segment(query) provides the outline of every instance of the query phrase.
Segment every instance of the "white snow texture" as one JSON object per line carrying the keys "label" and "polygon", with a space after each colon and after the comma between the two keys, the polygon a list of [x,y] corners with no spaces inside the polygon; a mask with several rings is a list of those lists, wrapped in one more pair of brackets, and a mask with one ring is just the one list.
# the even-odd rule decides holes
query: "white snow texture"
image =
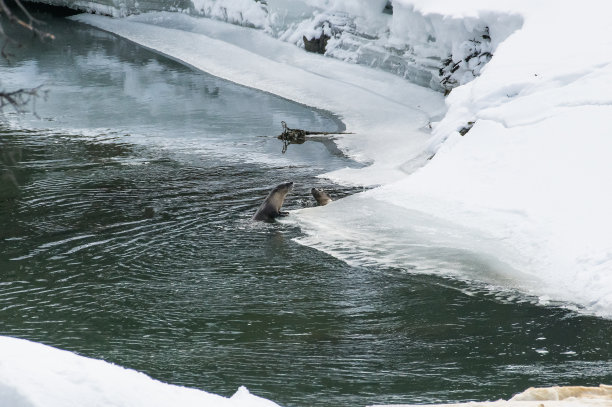
{"label": "white snow texture", "polygon": [[8,407],[164,407],[172,406],[191,407],[279,407],[275,403],[250,394],[246,388],[241,387],[231,398],[227,398],[199,390],[166,384],[154,380],[142,373],[98,360],[83,357],[73,353],[26,340],[0,336],[0,405]]}

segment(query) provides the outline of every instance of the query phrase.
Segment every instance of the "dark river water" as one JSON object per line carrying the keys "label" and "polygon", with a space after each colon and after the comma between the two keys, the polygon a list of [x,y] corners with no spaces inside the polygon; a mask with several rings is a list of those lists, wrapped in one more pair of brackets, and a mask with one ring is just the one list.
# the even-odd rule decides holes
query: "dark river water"
{"label": "dark river water", "polygon": [[290,146],[286,154],[281,154],[280,121],[285,120],[292,127],[334,131],[343,125],[330,115],[194,71],[109,34],[67,20],[45,17],[57,40],[43,45],[24,36],[10,61],[0,60],[2,88],[43,85],[48,92],[20,116],[5,106],[0,125],[0,334],[41,342],[145,372],[156,379],[228,396],[241,385],[284,406],[363,406],[376,403],[425,403],[506,398],[531,386],[612,384],[612,321],[577,314],[561,308],[500,299],[493,293],[472,294],[463,281],[412,274],[408,270],[352,267],[333,257],[293,242],[302,232],[287,223],[257,224],[249,220],[271,187],[289,179],[297,184],[284,206],[292,210],[313,204],[308,190],[314,186],[326,188],[337,198],[360,191],[333,185],[315,175],[354,164],[329,143],[310,142]]}

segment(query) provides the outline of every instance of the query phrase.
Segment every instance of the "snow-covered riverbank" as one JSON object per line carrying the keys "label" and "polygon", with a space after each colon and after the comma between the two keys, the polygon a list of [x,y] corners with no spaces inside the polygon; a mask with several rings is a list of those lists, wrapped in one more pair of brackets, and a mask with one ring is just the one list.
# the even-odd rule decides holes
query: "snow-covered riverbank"
{"label": "snow-covered riverbank", "polygon": [[[355,134],[336,138],[339,147],[355,158],[372,164],[365,169],[338,171],[324,175],[338,182],[385,186],[324,208],[303,211],[296,217],[309,236],[301,241],[349,261],[380,264],[426,272],[444,272],[495,286],[495,290],[518,290],[543,303],[557,302],[599,315],[612,316],[612,250],[610,238],[612,195],[608,193],[612,169],[607,154],[609,127],[609,77],[612,73],[604,4],[590,1],[582,9],[557,4],[554,22],[546,5],[463,3],[396,1],[390,31],[395,41],[409,41],[418,33],[448,38],[447,49],[464,44],[465,36],[454,35],[459,27],[489,26],[495,55],[477,78],[453,90],[446,100],[448,111],[437,124],[444,111],[441,94],[411,84],[395,75],[307,53],[262,31],[171,13],[146,14],[125,19],[113,19],[90,15],[75,17],[80,21],[92,24],[220,77],[337,113]],[[443,253],[440,263],[423,260],[424,250],[430,254]],[[419,15],[422,27],[409,31],[406,25],[414,26]],[[567,31],[561,21],[581,29]],[[427,130],[433,120],[433,134]],[[459,130],[470,131],[461,137]]]}
{"label": "snow-covered riverbank", "polygon": [[[279,407],[276,403],[251,394],[242,386],[233,396],[228,398],[194,389],[162,383],[136,371],[41,344],[21,339],[0,336],[0,405],[14,407],[80,407],[85,405],[93,407],[163,407],[171,405],[221,407]],[[537,407],[542,405],[576,407],[581,406],[608,407],[612,405],[612,386],[594,387],[561,387],[530,389],[516,395],[508,401],[501,400],[493,402],[455,404],[474,406],[496,406]]]}

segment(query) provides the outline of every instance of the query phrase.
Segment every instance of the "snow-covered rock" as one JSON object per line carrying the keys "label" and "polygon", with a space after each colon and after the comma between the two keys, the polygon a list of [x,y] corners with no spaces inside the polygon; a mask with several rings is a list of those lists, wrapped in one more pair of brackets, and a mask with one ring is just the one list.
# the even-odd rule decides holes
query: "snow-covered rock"
{"label": "snow-covered rock", "polygon": [[[476,402],[449,404],[440,404],[430,405],[430,407],[521,407],[540,407],[544,406],[553,407],[608,407],[612,406],[612,386],[602,385],[598,387],[566,386],[557,386],[545,388],[530,388],[523,392],[516,395],[508,400],[503,400],[484,402]],[[413,405],[397,405],[385,407],[417,407]],[[382,406],[370,406],[373,407],[384,407]]]}
{"label": "snow-covered rock", "polygon": [[448,90],[470,81],[479,75],[480,71],[491,58],[498,44],[522,25],[522,17],[517,13],[492,11],[459,18],[451,18],[443,13],[423,13],[409,2],[394,1],[392,14],[384,12],[387,2],[383,0],[321,1],[302,1],[311,7],[296,7],[301,13],[291,12],[297,0],[268,0],[269,19],[268,30],[280,39],[304,47],[303,37],[309,39],[329,36],[325,55],[346,61],[366,65],[394,73],[416,83],[438,90]]}

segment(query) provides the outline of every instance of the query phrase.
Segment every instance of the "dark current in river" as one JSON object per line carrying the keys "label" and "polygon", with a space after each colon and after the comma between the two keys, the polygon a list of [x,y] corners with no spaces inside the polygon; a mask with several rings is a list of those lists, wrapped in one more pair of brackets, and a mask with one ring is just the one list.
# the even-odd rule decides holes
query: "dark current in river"
{"label": "dark current in river", "polygon": [[253,223],[250,218],[271,187],[289,179],[297,184],[284,205],[289,210],[311,205],[310,187],[327,188],[336,198],[359,192],[315,177],[324,172],[356,164],[341,154],[332,143],[309,142],[290,146],[286,154],[281,154],[280,121],[311,130],[337,130],[343,124],[329,114],[223,81],[186,67],[112,35],[62,18],[45,16],[57,40],[44,45],[25,35],[10,61],[0,60],[3,88],[43,85],[48,97],[30,104],[23,115],[5,107],[0,124],[0,334],[33,340],[142,371],[156,379],[228,396],[241,385],[284,406],[363,406],[375,403],[427,403],[506,398],[531,386],[564,385],[595,385],[612,382],[612,321],[577,314],[566,309],[498,298],[492,293],[470,293],[465,283],[442,277],[410,274],[410,270],[352,267],[328,255],[292,241],[303,232],[287,223]]}

